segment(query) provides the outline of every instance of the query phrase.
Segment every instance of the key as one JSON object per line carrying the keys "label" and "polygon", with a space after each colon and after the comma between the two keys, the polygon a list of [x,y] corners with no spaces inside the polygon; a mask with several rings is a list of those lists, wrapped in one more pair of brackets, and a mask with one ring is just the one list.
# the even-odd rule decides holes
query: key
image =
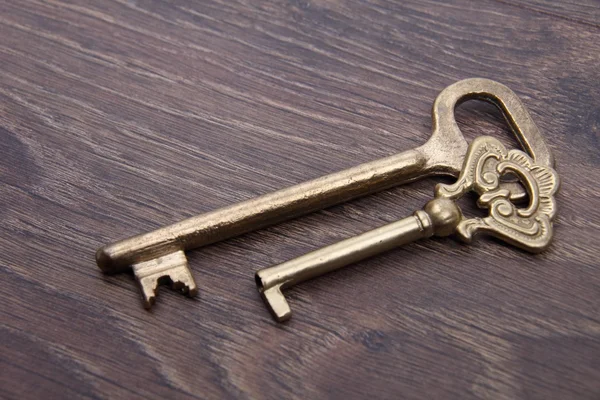
{"label": "key", "polygon": [[[475,139],[469,147],[460,176],[454,185],[438,184],[435,189],[435,198],[409,217],[320,249],[273,267],[259,270],[255,276],[258,291],[275,319],[280,322],[287,320],[291,317],[291,310],[282,292],[284,289],[380,253],[408,243],[435,235],[444,237],[454,234],[469,244],[478,233],[486,233],[533,253],[541,252],[547,248],[552,238],[552,221],[556,212],[554,196],[559,187],[559,177],[551,167],[535,163],[533,159],[520,150],[508,150],[496,138],[483,136]],[[479,195],[478,206],[490,210],[486,218],[465,218],[455,201],[469,191],[474,191]],[[515,175],[526,189],[529,199],[527,207],[519,207],[512,202],[510,190],[501,185],[501,177],[507,174]]]}
{"label": "key", "polygon": [[[432,108],[433,132],[429,140],[420,147],[319,178],[214,211],[186,219],[177,223],[107,245],[97,250],[96,259],[99,268],[106,273],[118,273],[132,268],[141,289],[145,307],[149,309],[154,302],[157,288],[161,284],[170,284],[173,289],[190,296],[197,295],[197,287],[188,266],[184,251],[214,243],[353,199],[430,175],[447,175],[457,177],[467,149],[467,143],[454,120],[454,108],[463,101],[475,98],[493,103],[504,113],[505,117],[524,149],[541,165],[552,166],[554,159],[538,129],[518,97],[507,87],[491,80],[473,78],[458,82],[448,87],[439,94]],[[510,191],[515,198],[523,197],[525,193],[516,186]]]}

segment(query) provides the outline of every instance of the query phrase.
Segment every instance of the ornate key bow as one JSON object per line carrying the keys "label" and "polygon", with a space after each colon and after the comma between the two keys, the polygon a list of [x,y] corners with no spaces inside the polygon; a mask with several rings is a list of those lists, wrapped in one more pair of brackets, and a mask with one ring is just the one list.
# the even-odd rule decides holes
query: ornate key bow
{"label": "ornate key bow", "polygon": [[[478,232],[488,233],[522,249],[536,253],[546,249],[552,239],[552,221],[556,211],[554,195],[559,188],[559,179],[557,173],[550,167],[537,165],[525,152],[515,149],[508,151],[503,144],[493,137],[479,137],[473,141],[467,154],[462,171],[456,183],[450,185],[438,184],[435,190],[435,197],[456,200],[469,191],[474,191],[480,195],[477,205],[482,208],[489,208],[489,217],[464,219],[459,222],[456,228],[456,235],[469,244]],[[524,186],[529,196],[529,205],[525,208],[520,208],[510,200],[511,194],[509,190],[501,187],[501,177],[506,174],[514,174]]]}

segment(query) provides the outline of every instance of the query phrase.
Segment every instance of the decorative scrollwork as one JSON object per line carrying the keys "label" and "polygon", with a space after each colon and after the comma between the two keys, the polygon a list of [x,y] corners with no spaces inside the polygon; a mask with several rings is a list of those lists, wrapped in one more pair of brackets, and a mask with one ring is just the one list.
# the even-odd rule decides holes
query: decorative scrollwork
{"label": "decorative scrollwork", "polygon": [[[455,200],[471,190],[479,194],[478,207],[488,208],[490,212],[488,217],[463,219],[456,229],[458,236],[466,242],[471,242],[474,236],[480,232],[484,232],[531,252],[542,252],[549,244],[552,237],[552,221],[556,211],[554,196],[559,186],[558,174],[550,167],[537,165],[527,154],[519,150],[508,150],[496,138],[483,136],[476,139],[469,146],[461,174],[456,183],[450,185],[438,184],[435,190],[437,198],[447,198]],[[512,174],[518,178],[529,194],[529,204],[524,208],[519,208],[510,201],[511,195],[510,191],[501,187],[501,177],[506,174]]]}

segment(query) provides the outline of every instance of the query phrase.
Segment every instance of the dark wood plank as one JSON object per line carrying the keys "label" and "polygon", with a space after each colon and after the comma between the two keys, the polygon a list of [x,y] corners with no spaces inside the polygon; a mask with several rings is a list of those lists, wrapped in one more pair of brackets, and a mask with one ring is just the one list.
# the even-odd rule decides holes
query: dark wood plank
{"label": "dark wood plank", "polygon": [[[596,1],[574,0],[566,2],[442,1],[298,1],[0,0],[0,263],[3,286],[0,308],[2,318],[1,387],[6,398],[382,398],[598,399],[600,395],[599,163],[600,99],[600,8]],[[533,256],[488,239],[466,246],[449,239],[418,242],[289,290],[295,318],[283,326],[272,322],[255,290],[253,271],[404,216],[425,203],[437,179],[420,181],[190,253],[188,259],[202,291],[194,301],[163,289],[153,311],[143,311],[131,275],[103,276],[94,264],[94,251],[99,245],[420,144],[431,132],[429,110],[437,93],[450,83],[471,76],[488,77],[507,84],[520,95],[554,150],[562,182],[555,242],[547,253]],[[467,137],[492,133],[514,144],[497,112],[487,105],[466,103],[456,114]]]}
{"label": "dark wood plank", "polygon": [[541,13],[568,20],[577,24],[586,24],[598,28],[600,23],[600,8],[596,0],[577,0],[555,1],[550,0],[510,1],[498,0],[510,5],[524,8],[530,11]]}

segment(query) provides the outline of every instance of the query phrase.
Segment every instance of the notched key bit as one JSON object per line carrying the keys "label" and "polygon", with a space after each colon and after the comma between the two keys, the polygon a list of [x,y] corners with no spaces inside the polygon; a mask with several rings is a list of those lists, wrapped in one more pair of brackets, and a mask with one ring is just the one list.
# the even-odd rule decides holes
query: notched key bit
{"label": "notched key bit", "polygon": [[183,251],[176,251],[176,252],[147,261],[137,263],[132,266],[134,274],[137,279],[143,294],[145,308],[149,309],[154,303],[157,289],[160,284],[168,283],[173,289],[194,298],[197,294],[197,287],[189,269],[186,257]]}
{"label": "notched key bit", "polygon": [[[544,140],[523,104],[509,88],[494,81],[478,78],[473,78],[458,82],[444,89],[435,100],[432,111],[433,133],[429,140],[420,147],[303,183],[208,213],[193,217],[163,228],[104,246],[96,252],[97,265],[106,273],[122,272],[132,267],[143,292],[145,306],[150,307],[154,299],[157,285],[170,282],[173,288],[191,296],[197,293],[196,286],[187,265],[183,251],[207,245],[335,205],[362,196],[431,175],[441,175],[458,176],[467,150],[467,143],[454,120],[454,108],[467,99],[478,99],[490,102],[499,108],[525,150],[541,165],[553,166],[554,159]],[[516,199],[524,197],[526,193],[516,185],[506,184],[510,188],[511,198]]]}
{"label": "notched key bit", "polygon": [[[274,318],[281,323],[291,317],[291,310],[282,292],[283,289],[377,254],[416,240],[433,236],[447,236],[453,233],[468,244],[480,232],[489,234],[530,252],[537,253],[546,249],[552,238],[552,221],[556,212],[554,196],[559,187],[559,177],[551,167],[537,164],[526,154],[518,150],[507,150],[499,141],[491,137],[479,137],[473,141],[469,148],[460,177],[454,185],[437,184],[435,192],[435,199],[426,204],[423,210],[416,211],[412,216],[320,249],[273,267],[260,270],[255,275],[258,290]],[[465,219],[455,201],[471,190],[479,194],[478,206],[489,209],[489,217]],[[506,174],[515,174],[529,194],[529,204],[524,209],[512,203],[510,189],[501,186],[501,177]]]}

